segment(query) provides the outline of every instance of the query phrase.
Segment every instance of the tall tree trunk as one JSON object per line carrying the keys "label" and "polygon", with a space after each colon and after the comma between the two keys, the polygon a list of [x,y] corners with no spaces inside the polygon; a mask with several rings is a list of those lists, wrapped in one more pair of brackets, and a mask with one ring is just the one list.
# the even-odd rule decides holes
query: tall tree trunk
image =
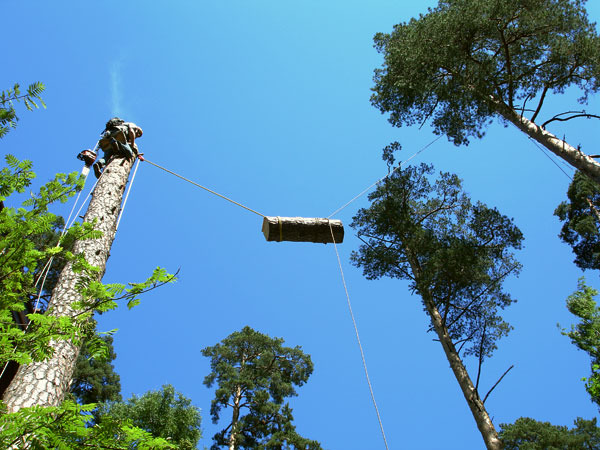
{"label": "tall tree trunk", "polygon": [[238,385],[236,392],[234,396],[233,411],[232,416],[231,431],[229,439],[229,450],[235,450],[236,446],[237,424],[239,420],[240,408],[240,404],[242,397],[241,385]]}
{"label": "tall tree trunk", "polygon": [[472,381],[456,349],[440,314],[431,297],[427,298],[427,294],[422,296],[433,325],[451,368],[467,402],[484,441],[487,449],[491,449],[498,450],[503,448],[502,442],[498,439],[498,434]]}
{"label": "tall tree trunk", "polygon": [[[449,334],[442,317],[434,302],[433,297],[426,287],[419,287],[418,291],[422,298],[425,306],[434,328],[451,368],[474,418],[481,435],[488,450],[501,450],[503,447],[502,441],[498,438],[498,434],[472,381]],[[406,253],[410,255],[409,262],[415,280],[419,280],[422,272],[416,255],[407,248]]]}
{"label": "tall tree trunk", "polygon": [[[51,343],[54,353],[52,357],[44,361],[21,366],[4,395],[3,400],[11,413],[23,408],[36,405],[45,406],[58,406],[62,401],[69,388],[75,363],[80,349],[69,340],[56,340]],[[116,231],[116,223],[120,210],[124,190],[133,164],[133,159],[113,158],[106,167],[96,187],[84,218],[85,223],[96,221],[95,229],[102,231],[103,235],[97,239],[80,240],[74,244],[73,253],[82,253],[90,264],[100,269],[98,279],[100,280],[104,274],[111,247]],[[67,264],[61,273],[48,306],[47,314],[55,316],[73,316],[78,313],[73,307],[74,303],[82,299],[75,287],[80,276],[72,271],[71,264]]]}
{"label": "tall tree trunk", "polygon": [[600,163],[582,152],[577,148],[573,147],[567,143],[515,111],[507,107],[498,106],[498,111],[500,115],[513,124],[528,136],[583,173],[600,185]]}

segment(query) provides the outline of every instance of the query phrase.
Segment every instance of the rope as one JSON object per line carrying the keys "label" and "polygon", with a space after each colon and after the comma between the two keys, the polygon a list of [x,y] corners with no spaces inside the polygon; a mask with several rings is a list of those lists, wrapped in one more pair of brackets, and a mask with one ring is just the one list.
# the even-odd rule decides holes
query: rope
{"label": "rope", "polygon": [[239,206],[251,212],[264,218],[267,217],[263,214],[258,212],[248,207],[229,198],[210,189],[192,181],[180,175],[165,168],[146,159],[145,158],[145,162],[147,162],[154,166],[167,172],[187,182],[192,184],[213,194],[238,206]]}
{"label": "rope", "polygon": [[104,173],[103,171],[98,179],[97,179],[92,187],[89,192],[84,201],[77,212],[68,228],[72,227],[75,221],[81,212],[85,203],[87,200],[92,194],[95,189],[96,186]]}
{"label": "rope", "polygon": [[375,182],[362,191],[356,196],[332,213],[327,217],[329,219],[344,209],[359,198],[361,197],[373,187],[389,177],[391,175],[402,167],[402,165],[407,163],[422,152],[433,144],[442,137],[441,135],[432,141],[415,153],[405,161],[400,162],[400,164],[389,173],[385,176]]}
{"label": "rope", "polygon": [[[34,307],[34,313],[38,308],[45,283],[55,256],[52,256],[46,263],[37,278],[33,287],[37,287],[41,279],[42,281]],[[73,224],[79,214],[85,203],[85,200],[73,218],[73,222],[69,225],[69,222],[73,216],[73,212],[79,201],[83,187],[77,195],[68,217],[62,230],[56,247],[60,246],[60,239],[65,235],[67,231]],[[3,376],[8,366],[9,361],[7,361],[0,372],[0,378]],[[98,179],[88,194],[88,197],[95,187],[98,181]],[[31,322],[28,322],[25,327],[25,331],[27,331]],[[85,174],[84,187],[87,180],[88,174]],[[17,346],[15,346],[11,354],[16,353]],[[94,148],[94,152],[98,145],[98,141]]]}
{"label": "rope", "polygon": [[278,216],[277,219],[278,219],[279,229],[279,242],[281,242],[283,241],[282,234],[282,224],[281,217]]}
{"label": "rope", "polygon": [[331,222],[329,222],[329,226],[337,258],[343,285],[347,299],[347,303],[353,324],[361,355],[364,370],[370,393],[371,397],[376,413],[383,439],[386,450],[390,450],[389,449],[380,413],[375,398],[374,393],[368,372],[366,361],[355,318],[353,312],[345,278],[337,245],[335,240]]}
{"label": "rope", "polygon": [[[537,142],[530,137],[529,138],[529,139],[547,158],[568,178],[572,181],[573,181],[573,177],[572,177],[561,167],[560,166],[551,155],[550,151],[544,148]],[[571,168],[572,170],[572,166],[568,166]]]}
{"label": "rope", "polygon": [[118,229],[120,221],[126,205],[130,191],[132,187],[134,181],[139,165],[140,160],[138,158],[136,164],[136,165],[130,182],[128,188],[121,210],[117,219],[117,221],[115,229],[115,234]]}
{"label": "rope", "polygon": [[[48,261],[38,276],[34,286],[36,288],[43,275],[42,283],[39,290],[35,305],[34,306],[34,310],[37,310],[41,297],[41,296],[46,279],[54,259],[53,255]],[[59,240],[55,247],[58,247],[60,244],[60,239],[65,235],[67,231],[73,224],[69,225],[69,221],[71,220],[74,211],[79,201],[83,187],[78,193],[76,197],[75,201],[63,228],[60,235]],[[85,202],[85,200],[75,216],[76,218],[79,213]],[[84,181],[84,187],[88,176],[86,173]],[[27,324],[26,331],[29,325]]]}
{"label": "rope", "polygon": [[[530,136],[527,136],[530,141],[560,170],[562,171],[564,175],[572,181],[573,179],[563,168],[559,166],[557,162],[556,162],[550,154],[554,154],[549,150],[542,146]],[[522,132],[520,128],[514,123],[510,122],[516,129]],[[573,167],[569,165],[568,167],[572,169]]]}

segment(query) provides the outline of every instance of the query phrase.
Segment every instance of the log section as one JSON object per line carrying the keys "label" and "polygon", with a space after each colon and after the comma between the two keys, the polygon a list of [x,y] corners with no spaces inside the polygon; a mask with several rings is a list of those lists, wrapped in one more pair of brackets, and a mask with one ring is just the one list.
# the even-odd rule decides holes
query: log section
{"label": "log section", "polygon": [[263,221],[262,231],[267,241],[282,241],[303,242],[326,243],[333,243],[332,232],[336,243],[343,243],[344,229],[341,221],[322,218],[284,217],[265,217]]}

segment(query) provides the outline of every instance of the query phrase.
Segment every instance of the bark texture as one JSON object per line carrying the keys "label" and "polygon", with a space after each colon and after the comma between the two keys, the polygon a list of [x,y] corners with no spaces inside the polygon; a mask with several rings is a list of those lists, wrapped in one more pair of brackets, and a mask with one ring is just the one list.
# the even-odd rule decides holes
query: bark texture
{"label": "bark texture", "polygon": [[344,236],[344,229],[341,220],[332,220],[324,218],[281,217],[265,217],[263,221],[262,231],[267,241],[275,241],[279,242],[284,241],[303,242],[326,243],[333,243],[335,238],[335,243],[342,243]]}
{"label": "bark texture", "polygon": [[512,123],[523,132],[533,139],[583,173],[600,185],[600,164],[592,158],[582,152],[577,148],[573,147],[536,124],[513,110],[508,108],[499,108],[499,113],[507,120]]}
{"label": "bark texture", "polygon": [[[21,366],[4,395],[3,400],[11,413],[23,408],[36,405],[45,406],[58,406],[62,401],[69,388],[75,363],[80,349],[69,340],[52,341],[54,352],[52,357],[44,361]],[[113,158],[106,167],[96,187],[84,218],[85,223],[96,221],[95,229],[102,231],[103,235],[98,239],[81,240],[75,243],[73,253],[83,253],[87,261],[100,269],[98,278],[101,279],[104,274],[112,243],[115,236],[117,219],[120,211],[123,193],[133,164],[133,159]],[[55,316],[75,316],[78,311],[74,310],[73,303],[82,300],[75,287],[80,276],[74,273],[69,263],[62,271],[49,303],[47,314]]]}

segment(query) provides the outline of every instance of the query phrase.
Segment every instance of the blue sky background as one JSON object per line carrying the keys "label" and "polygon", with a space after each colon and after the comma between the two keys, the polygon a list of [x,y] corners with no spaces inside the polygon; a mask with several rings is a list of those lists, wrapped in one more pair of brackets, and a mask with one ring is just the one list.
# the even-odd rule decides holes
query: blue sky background
{"label": "blue sky background", "polygon": [[[399,158],[404,160],[436,138],[427,127],[394,129],[369,102],[372,73],[383,62],[372,46],[372,35],[426,11],[433,1],[241,1],[117,2],[3,1],[4,69],[0,74],[0,89],[41,80],[46,84],[46,110],[20,113],[19,127],[0,141],[0,153],[33,160],[42,184],[55,173],[79,170],[78,151],[93,146],[107,119],[116,114],[145,129],[138,143],[147,158],[268,215],[326,217],[388,171],[380,156],[383,147],[396,139],[404,145]],[[209,194],[147,164],[141,164],[109,260],[105,282],[142,281],[157,265],[181,273],[178,283],[152,292],[132,311],[122,308],[99,318],[101,330],[120,329],[114,339],[124,398],[170,383],[203,410],[203,447],[221,427],[211,424],[208,411],[213,392],[201,384],[210,367],[199,351],[247,325],[302,348],[312,356],[316,371],[292,402],[298,431],[329,449],[359,450],[384,448],[362,367],[333,246],[298,243],[266,243],[261,232],[261,218]],[[572,322],[564,302],[582,274],[572,263],[571,249],[558,240],[560,225],[552,211],[564,199],[569,180],[546,155],[515,128],[493,123],[484,139],[458,149],[442,138],[411,162],[432,162],[438,170],[457,172],[472,198],[494,206],[512,218],[525,234],[525,248],[517,255],[524,266],[521,277],[508,280],[507,288],[518,301],[504,316],[516,329],[500,343],[497,353],[483,366],[482,395],[512,363],[515,367],[485,403],[496,425],[525,416],[570,426],[576,417],[595,418],[598,414],[579,379],[589,374],[589,358],[561,335],[557,323],[567,328]],[[391,449],[481,449],[484,445],[440,346],[426,330],[428,322],[418,298],[411,296],[404,281],[368,281],[347,260],[359,243],[348,226],[345,241],[339,248],[375,394]],[[594,154],[597,123],[586,120],[554,126],[551,131]],[[545,117],[576,107],[576,91],[548,101]],[[365,196],[335,216],[348,225],[357,209],[368,205]],[[600,4],[592,1],[587,7],[592,20],[600,19]],[[588,282],[599,288],[598,273],[588,273]],[[598,98],[592,97],[588,110],[597,110]],[[477,361],[467,360],[473,377]],[[557,164],[571,175],[573,171],[558,160]],[[67,215],[72,203],[57,210]]]}

